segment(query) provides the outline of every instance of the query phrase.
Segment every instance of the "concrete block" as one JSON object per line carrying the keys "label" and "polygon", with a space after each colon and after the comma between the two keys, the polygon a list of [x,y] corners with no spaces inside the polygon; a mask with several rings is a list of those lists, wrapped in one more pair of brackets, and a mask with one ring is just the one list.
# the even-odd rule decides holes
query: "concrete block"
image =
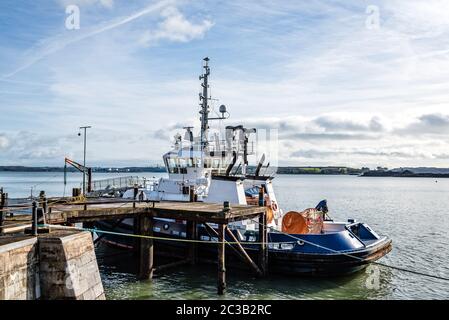
{"label": "concrete block", "polygon": [[0,245],[0,299],[35,299],[40,297],[44,299],[82,299],[86,300],[105,299],[104,291],[98,267],[91,234],[87,232],[71,232],[60,232]]}

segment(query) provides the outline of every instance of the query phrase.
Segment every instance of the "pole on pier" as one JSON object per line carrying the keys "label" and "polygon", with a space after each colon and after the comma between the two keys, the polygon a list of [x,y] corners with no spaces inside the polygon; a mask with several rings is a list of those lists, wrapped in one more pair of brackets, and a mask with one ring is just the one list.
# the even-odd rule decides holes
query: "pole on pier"
{"label": "pole on pier", "polygon": [[267,275],[268,269],[268,250],[267,241],[268,237],[267,218],[266,211],[264,211],[259,217],[259,240],[260,244],[259,253],[259,263],[261,271],[264,276]]}
{"label": "pole on pier", "polygon": [[225,232],[226,224],[219,224],[218,229],[218,242],[219,240],[218,249],[218,275],[217,290],[219,295],[223,295],[225,293],[226,287],[226,279],[225,256]]}
{"label": "pole on pier", "polygon": [[[259,252],[259,263],[261,271],[264,276],[267,274],[268,258],[268,250],[267,241],[268,237],[267,218],[266,209],[260,216],[259,214],[259,241],[260,245]],[[262,185],[259,191],[259,207],[265,206],[265,187],[266,186]]]}
{"label": "pole on pier", "polygon": [[93,191],[92,184],[92,168],[88,168],[87,171],[88,180],[87,185],[87,192],[89,193]]}
{"label": "pole on pier", "polygon": [[36,236],[38,235],[38,231],[37,226],[38,222],[37,209],[37,205],[36,201],[33,201],[32,206],[32,227],[31,232],[32,230],[32,235]]}
{"label": "pole on pier", "polygon": [[[153,239],[149,238],[140,238],[140,245],[139,278],[145,280],[152,279],[153,275],[153,250],[154,252],[153,243]],[[141,214],[140,217],[140,234],[146,236],[153,236],[153,218],[148,214]]]}
{"label": "pole on pier", "polygon": [[3,188],[0,188],[0,234],[3,234],[4,232],[4,227],[3,229],[4,221],[4,214],[3,210],[2,210],[5,205],[6,199],[5,193],[3,193]]}
{"label": "pole on pier", "polygon": [[136,202],[138,194],[138,188],[136,184],[133,189],[134,189],[133,192],[134,190],[133,204],[133,208],[136,208]]}

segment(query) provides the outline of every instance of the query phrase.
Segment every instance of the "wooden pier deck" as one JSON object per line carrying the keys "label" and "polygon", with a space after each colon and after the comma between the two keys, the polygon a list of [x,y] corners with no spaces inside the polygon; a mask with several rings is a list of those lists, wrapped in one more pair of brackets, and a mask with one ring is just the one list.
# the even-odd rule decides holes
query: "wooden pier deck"
{"label": "wooden pier deck", "polygon": [[232,222],[246,220],[255,218],[265,211],[263,207],[240,205],[232,205],[227,211],[222,204],[195,202],[153,202],[111,201],[104,200],[102,201],[90,201],[74,204],[58,204],[49,206],[49,213],[46,214],[47,222],[51,224],[68,223],[89,222],[103,220],[129,218],[133,217],[137,214],[148,214],[153,217],[222,224],[228,224]]}
{"label": "wooden pier deck", "polygon": [[[224,294],[226,286],[225,251],[226,243],[226,234],[233,236],[227,225],[233,222],[259,218],[259,263],[254,262],[236,238],[233,245],[234,249],[240,252],[241,259],[260,276],[266,275],[268,262],[267,227],[266,208],[257,206],[192,202],[158,202],[100,198],[79,202],[67,202],[62,199],[43,199],[39,204],[34,203],[32,218],[28,223],[33,222],[34,229],[44,221],[48,225],[72,225],[76,223],[89,223],[106,220],[119,220],[127,218],[133,218],[137,227],[134,233],[144,237],[138,237],[140,255],[139,278],[144,279],[151,279],[154,271],[153,255],[154,251],[153,238],[153,218],[162,218],[182,220],[187,222],[186,228],[187,239],[191,240],[188,250],[187,258],[184,262],[195,264],[197,260],[198,224],[203,224],[217,235],[218,240],[217,245],[218,280],[217,289],[219,294]],[[18,216],[2,218],[3,228],[7,229],[9,224],[13,225]],[[13,205],[9,207],[3,203],[0,211],[7,212],[14,209]],[[217,224],[218,228],[211,229],[209,223]]]}

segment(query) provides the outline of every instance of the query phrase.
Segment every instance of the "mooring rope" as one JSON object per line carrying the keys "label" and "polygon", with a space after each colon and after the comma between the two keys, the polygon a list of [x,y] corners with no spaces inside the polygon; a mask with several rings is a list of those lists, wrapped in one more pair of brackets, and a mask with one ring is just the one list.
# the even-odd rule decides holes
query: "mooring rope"
{"label": "mooring rope", "polygon": [[[369,263],[378,265],[392,269],[409,273],[437,279],[447,281],[449,281],[449,277],[445,277],[437,275],[425,273],[420,271],[412,270],[400,267],[392,266],[381,262],[373,261]],[[278,230],[272,227],[267,227],[275,232],[288,236],[299,241],[303,241],[305,243],[333,252],[338,254],[342,254],[349,257],[356,259],[360,261],[364,261],[364,259],[350,254],[325,247],[315,243],[302,239],[295,236]],[[257,221],[251,220],[259,224],[261,224]]]}
{"label": "mooring rope", "polygon": [[[205,240],[181,239],[177,238],[169,238],[126,233],[96,229],[64,226],[48,224],[40,225],[40,226],[63,229],[67,229],[107,234],[129,237],[149,239],[178,242],[212,244],[216,245],[219,244],[227,244],[258,245],[265,244],[262,242],[251,241],[243,242],[219,241]],[[296,244],[301,242],[341,255],[364,262],[364,259],[349,253],[332,249],[318,244],[278,230],[272,227],[267,226],[271,231],[285,235],[297,241],[268,242],[271,244],[277,245],[284,244]],[[400,267],[393,266],[382,262],[374,261],[370,261],[370,263],[395,270],[440,280],[449,281],[449,277],[446,277]],[[118,208],[130,203],[125,203]],[[257,221],[251,220],[259,224],[261,224]]]}
{"label": "mooring rope", "polygon": [[[219,241],[197,240],[188,239],[170,238],[141,235],[123,233],[103,230],[86,228],[63,226],[57,225],[45,224],[40,226],[55,228],[75,230],[116,235],[121,236],[159,240],[178,242],[212,244],[216,245],[219,244],[227,244],[258,245],[265,244],[262,242],[243,242]],[[364,259],[347,253],[328,248],[283,232],[277,230],[272,227],[267,227],[276,232],[289,236],[297,241],[274,242],[270,242],[270,244],[295,244],[299,241],[339,254],[362,261],[364,261]],[[449,278],[408,269],[389,265],[381,262],[371,261],[370,263],[377,265],[404,272],[427,277],[434,278],[440,280],[449,281]]]}
{"label": "mooring rope", "polygon": [[[122,236],[132,237],[137,238],[160,240],[178,242],[196,243],[211,244],[235,244],[258,245],[262,245],[268,242],[242,242],[220,241],[198,240],[189,239],[171,238],[152,236],[143,235],[137,234],[132,234],[110,231],[102,230],[94,228],[86,228],[80,227],[64,226],[49,224],[42,224],[37,227],[46,227],[63,229],[85,231]],[[272,244],[294,244],[298,241],[288,241],[286,242],[269,242]]]}

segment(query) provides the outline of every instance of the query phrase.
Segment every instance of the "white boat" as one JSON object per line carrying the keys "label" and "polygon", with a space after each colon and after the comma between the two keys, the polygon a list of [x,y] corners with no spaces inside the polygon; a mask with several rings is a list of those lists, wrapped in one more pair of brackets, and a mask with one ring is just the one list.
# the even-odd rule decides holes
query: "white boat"
{"label": "white boat", "polygon": [[[219,115],[210,117],[209,77],[210,75],[209,58],[204,58],[204,72],[200,77],[202,88],[200,96],[200,115],[201,125],[198,136],[194,135],[192,127],[184,127],[185,135],[176,134],[173,149],[162,156],[169,177],[146,182],[146,186],[138,189],[130,188],[123,193],[122,198],[157,201],[193,201],[250,205],[263,205],[267,207],[269,227],[269,256],[270,270],[275,272],[299,274],[323,274],[328,275],[350,273],[362,269],[369,263],[382,257],[391,250],[391,240],[386,237],[381,237],[366,224],[350,219],[346,222],[335,222],[328,217],[326,201],[322,201],[317,207],[298,212],[289,212],[284,214],[277,201],[272,181],[275,173],[275,167],[269,175],[270,167],[262,153],[256,166],[250,167],[248,158],[255,155],[255,148],[252,140],[257,132],[256,128],[246,128],[242,125],[227,126],[223,138],[216,134],[210,134],[210,121],[229,119],[229,114],[223,104],[219,108]],[[186,237],[186,222],[156,218],[154,232],[157,236],[181,238]],[[257,241],[258,221],[233,222],[229,227],[238,239],[249,242]],[[132,248],[132,242],[129,238],[109,235],[102,238],[108,243]],[[115,227],[118,231],[130,233],[134,230],[133,219],[127,219]],[[206,231],[204,226],[199,225],[199,233],[202,240],[213,239]],[[114,223],[102,222],[97,225],[99,229],[110,229]],[[174,241],[164,245],[180,246]],[[253,249],[251,245],[245,245],[248,252]],[[209,250],[205,246],[204,255]]]}

